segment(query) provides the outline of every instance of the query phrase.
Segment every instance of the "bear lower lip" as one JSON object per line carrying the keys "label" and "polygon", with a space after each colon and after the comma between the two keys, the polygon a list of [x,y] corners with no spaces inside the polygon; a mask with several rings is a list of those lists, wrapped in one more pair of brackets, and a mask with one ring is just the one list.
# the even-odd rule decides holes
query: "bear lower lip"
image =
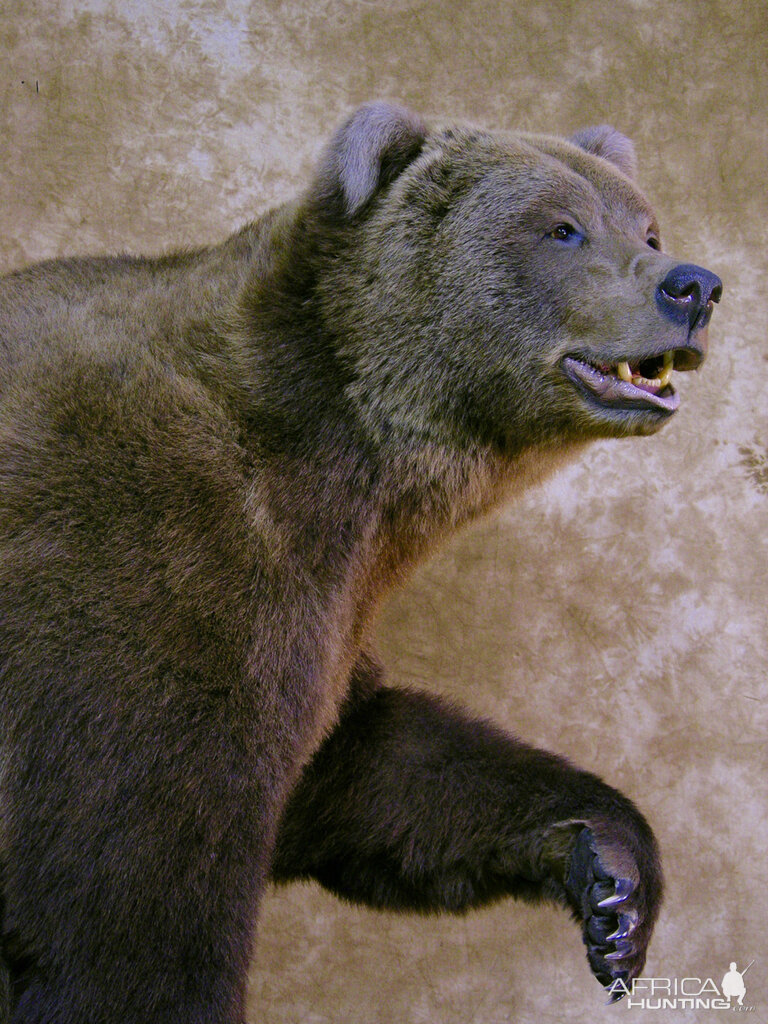
{"label": "bear lower lip", "polygon": [[669,415],[678,409],[679,397],[666,380],[658,390],[648,386],[653,383],[640,377],[641,383],[635,383],[621,378],[616,371],[604,371],[573,356],[566,356],[562,361],[562,367],[565,374],[571,381],[587,391],[588,395],[605,407],[615,410],[642,410],[655,411]]}

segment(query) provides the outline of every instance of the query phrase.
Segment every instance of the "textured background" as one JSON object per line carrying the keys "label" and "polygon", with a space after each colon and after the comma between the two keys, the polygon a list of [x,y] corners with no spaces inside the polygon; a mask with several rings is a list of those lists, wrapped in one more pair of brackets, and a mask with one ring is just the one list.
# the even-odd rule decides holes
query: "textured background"
{"label": "textured background", "polygon": [[[640,803],[657,830],[665,856],[669,892],[646,972],[658,976],[713,976],[757,958],[746,979],[753,1020],[768,1015],[766,719],[766,551],[768,487],[766,368],[768,17],[763,0],[604,0],[583,3],[489,0],[288,0],[284,2],[107,0],[0,2],[0,265],[3,270],[39,258],[86,251],[148,251],[218,239],[303,184],[322,140],[352,105],[375,96],[401,100],[424,112],[506,128],[568,132],[589,123],[611,121],[637,142],[643,186],[655,201],[668,250],[716,270],[726,282],[725,299],[713,320],[711,357],[702,374],[680,382],[682,409],[661,437],[597,445],[576,465],[450,546],[386,609],[378,639],[395,679],[438,689],[608,778]],[[264,910],[249,1007],[251,1024],[483,1024],[663,1018],[625,1005],[607,1009],[585,966],[578,931],[560,911],[505,904],[463,919],[419,919],[376,914],[342,905],[312,886],[271,893]],[[702,1021],[713,1014],[678,1010],[662,1015],[669,1022]]]}

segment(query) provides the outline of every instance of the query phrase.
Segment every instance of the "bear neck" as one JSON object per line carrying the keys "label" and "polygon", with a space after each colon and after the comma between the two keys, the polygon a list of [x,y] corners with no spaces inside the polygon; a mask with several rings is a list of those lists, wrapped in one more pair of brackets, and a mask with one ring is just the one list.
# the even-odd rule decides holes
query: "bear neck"
{"label": "bear neck", "polygon": [[341,244],[318,233],[297,204],[274,211],[250,228],[249,245],[238,244],[250,261],[250,274],[234,308],[223,318],[227,364],[239,367],[241,378],[232,404],[243,423],[242,435],[259,460],[268,466],[269,500],[273,517],[291,531],[288,546],[304,553],[310,544],[318,572],[335,578],[353,563],[359,588],[361,574],[370,580],[370,601],[451,534],[544,477],[577,449],[554,441],[523,445],[512,451],[437,427],[430,429],[419,416],[388,420],[375,416],[360,398],[360,380],[345,351],[338,324],[328,319],[320,299],[327,265],[336,261]]}

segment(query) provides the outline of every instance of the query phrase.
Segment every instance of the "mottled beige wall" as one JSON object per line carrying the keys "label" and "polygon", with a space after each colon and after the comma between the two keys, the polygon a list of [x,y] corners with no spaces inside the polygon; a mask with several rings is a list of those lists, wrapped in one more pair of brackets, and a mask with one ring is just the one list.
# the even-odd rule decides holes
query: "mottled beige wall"
{"label": "mottled beige wall", "polygon": [[[665,856],[669,893],[647,966],[655,976],[722,975],[731,960],[755,963],[746,979],[755,1022],[768,1020],[766,705],[766,537],[768,530],[767,288],[768,16],[764,0],[609,0],[582,3],[490,0],[273,0],[267,3],[127,0],[13,0],[0,6],[0,266],[66,253],[123,249],[142,251],[217,239],[302,184],[322,139],[352,104],[377,96],[403,100],[419,110],[496,126],[565,131],[608,120],[636,139],[643,185],[657,204],[668,249],[720,272],[727,291],[713,322],[711,357],[702,375],[681,381],[682,408],[662,437],[596,446],[577,465],[447,549],[389,606],[380,625],[380,645],[396,679],[436,688],[607,777],[639,801],[658,830]],[[587,972],[577,928],[555,909],[532,909],[508,903],[464,919],[420,920],[347,908],[313,887],[293,887],[268,898],[252,977],[251,1024],[481,1024],[648,1020],[684,1023],[711,1018],[699,1012],[603,1008],[600,990]]]}

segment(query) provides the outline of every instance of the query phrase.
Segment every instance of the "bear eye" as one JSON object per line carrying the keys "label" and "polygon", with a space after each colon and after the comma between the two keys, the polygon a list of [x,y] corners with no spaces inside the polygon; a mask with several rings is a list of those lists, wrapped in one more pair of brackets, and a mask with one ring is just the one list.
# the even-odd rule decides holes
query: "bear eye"
{"label": "bear eye", "polygon": [[556,225],[547,233],[546,237],[573,246],[581,245],[585,239],[583,233],[573,225],[567,222],[561,222]]}
{"label": "bear eye", "polygon": [[648,246],[657,251],[661,251],[661,244],[659,238],[651,234],[646,241]]}

